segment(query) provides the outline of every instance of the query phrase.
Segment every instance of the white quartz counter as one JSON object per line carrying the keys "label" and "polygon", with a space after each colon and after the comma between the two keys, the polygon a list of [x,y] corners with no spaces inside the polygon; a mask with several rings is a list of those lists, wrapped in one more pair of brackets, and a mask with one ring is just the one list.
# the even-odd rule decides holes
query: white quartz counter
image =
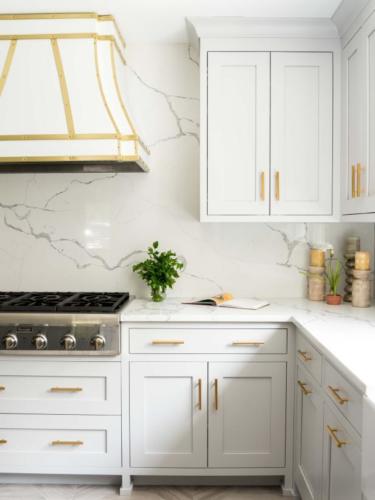
{"label": "white quartz counter", "polygon": [[185,299],[168,299],[161,303],[155,303],[145,300],[134,300],[124,309],[121,317],[123,322],[259,322],[285,322],[292,323],[317,345],[326,357],[339,365],[341,369],[359,389],[365,392],[371,400],[375,403],[375,307],[364,309],[353,308],[351,305],[329,306],[324,303],[311,302],[305,299],[272,299],[270,305],[257,311],[242,310],[225,308],[185,305],[180,303]]}

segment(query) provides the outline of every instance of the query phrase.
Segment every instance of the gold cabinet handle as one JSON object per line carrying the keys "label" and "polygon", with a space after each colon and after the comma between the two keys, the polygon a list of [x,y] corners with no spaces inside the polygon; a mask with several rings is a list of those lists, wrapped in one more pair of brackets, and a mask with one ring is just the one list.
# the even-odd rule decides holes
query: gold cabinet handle
{"label": "gold cabinet handle", "polygon": [[307,384],[299,380],[297,382],[303,393],[303,395],[308,396],[306,395],[312,394],[312,390],[306,388],[307,386]]}
{"label": "gold cabinet handle", "polygon": [[275,198],[278,202],[280,199],[280,172],[278,171],[276,171],[275,176]]}
{"label": "gold cabinet handle", "polygon": [[0,391],[5,391],[6,389],[6,387],[2,385],[0,385]]}
{"label": "gold cabinet handle", "polygon": [[214,382],[214,392],[215,396],[214,403],[215,410],[218,410],[219,408],[219,403],[218,386],[218,379],[215,379]]}
{"label": "gold cabinet handle", "polygon": [[201,410],[202,410],[202,379],[198,379],[198,409]]}
{"label": "gold cabinet handle", "polygon": [[340,390],[339,388],[335,388],[329,385],[328,388],[331,393],[336,401],[339,403],[337,404],[343,405],[349,402],[349,399],[344,397],[340,396]]}
{"label": "gold cabinet handle", "polygon": [[80,387],[51,387],[49,391],[55,393],[63,393],[67,392],[68,393],[74,393],[83,391],[84,390]]}
{"label": "gold cabinet handle", "polygon": [[361,191],[362,189],[361,184],[361,180],[362,168],[360,163],[358,163],[357,166],[357,188],[356,195],[357,197],[361,197]]}
{"label": "gold cabinet handle", "polygon": [[153,340],[152,343],[152,345],[182,345],[186,342],[183,340]]}
{"label": "gold cabinet handle", "polygon": [[53,446],[81,446],[85,443],[84,442],[79,440],[75,441],[71,441],[55,440],[56,441],[52,441],[51,444]]}
{"label": "gold cabinet handle", "polygon": [[305,362],[312,361],[313,358],[311,356],[307,351],[304,351],[298,350],[298,353]]}
{"label": "gold cabinet handle", "polygon": [[351,181],[352,185],[352,198],[356,198],[357,195],[356,190],[356,166],[354,165],[352,165],[352,177]]}
{"label": "gold cabinet handle", "polygon": [[254,341],[234,341],[233,343],[232,341],[232,346],[253,346],[258,347],[265,344],[265,342],[258,341],[260,342]]}
{"label": "gold cabinet handle", "polygon": [[8,441],[4,439],[0,439],[0,445],[8,444],[7,443]]}
{"label": "gold cabinet handle", "polygon": [[264,201],[265,199],[265,174],[262,170],[260,177],[261,188],[260,189],[260,197],[261,201]]}
{"label": "gold cabinet handle", "polygon": [[326,429],[328,433],[333,439],[337,447],[340,448],[348,444],[350,444],[346,441],[342,441],[337,437],[337,433],[339,432],[337,428],[334,428],[328,425],[327,424]]}

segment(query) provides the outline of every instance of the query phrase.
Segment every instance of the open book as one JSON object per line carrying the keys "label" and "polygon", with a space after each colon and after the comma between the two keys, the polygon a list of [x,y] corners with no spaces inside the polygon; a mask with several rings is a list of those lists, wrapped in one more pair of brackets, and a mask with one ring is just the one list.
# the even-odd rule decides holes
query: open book
{"label": "open book", "polygon": [[204,299],[194,301],[190,302],[184,302],[184,304],[199,305],[204,305],[231,308],[242,309],[257,310],[270,304],[266,301],[253,299],[242,298],[244,299],[234,299],[232,295],[228,293],[224,293],[219,295]]}

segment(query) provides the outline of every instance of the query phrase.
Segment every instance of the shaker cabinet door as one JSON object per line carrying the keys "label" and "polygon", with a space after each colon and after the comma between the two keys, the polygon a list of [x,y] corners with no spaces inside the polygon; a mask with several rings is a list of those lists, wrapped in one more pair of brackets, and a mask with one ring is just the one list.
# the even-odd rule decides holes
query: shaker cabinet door
{"label": "shaker cabinet door", "polygon": [[270,52],[208,52],[208,94],[207,159],[208,163],[207,178],[207,215],[269,215],[269,142],[270,86]]}
{"label": "shaker cabinet door", "polygon": [[215,468],[272,467],[283,467],[285,463],[285,421],[286,399],[286,364],[281,362],[276,363],[242,362],[211,362],[209,366],[209,467]]}
{"label": "shaker cabinet door", "polygon": [[186,468],[207,466],[207,424],[206,389],[207,367],[206,363],[196,362],[131,362],[130,367],[130,397],[131,403],[130,414],[131,458],[131,467],[153,467],[157,468],[170,467],[177,467]]}
{"label": "shaker cabinet door", "polygon": [[333,54],[329,52],[324,53],[281,52],[271,53],[271,215],[332,215],[333,141]]}

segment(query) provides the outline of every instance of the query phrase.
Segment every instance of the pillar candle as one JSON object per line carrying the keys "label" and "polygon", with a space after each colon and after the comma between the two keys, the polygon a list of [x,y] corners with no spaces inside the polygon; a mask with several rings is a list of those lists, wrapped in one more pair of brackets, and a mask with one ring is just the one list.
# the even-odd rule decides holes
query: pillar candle
{"label": "pillar candle", "polygon": [[360,241],[359,237],[348,237],[346,241],[346,244],[345,253],[351,255],[360,250]]}
{"label": "pillar candle", "polygon": [[357,251],[355,254],[355,270],[370,270],[370,254],[369,252],[361,251]]}
{"label": "pillar candle", "polygon": [[314,267],[324,267],[325,263],[325,251],[320,249],[316,249],[314,248],[310,250],[310,265]]}

